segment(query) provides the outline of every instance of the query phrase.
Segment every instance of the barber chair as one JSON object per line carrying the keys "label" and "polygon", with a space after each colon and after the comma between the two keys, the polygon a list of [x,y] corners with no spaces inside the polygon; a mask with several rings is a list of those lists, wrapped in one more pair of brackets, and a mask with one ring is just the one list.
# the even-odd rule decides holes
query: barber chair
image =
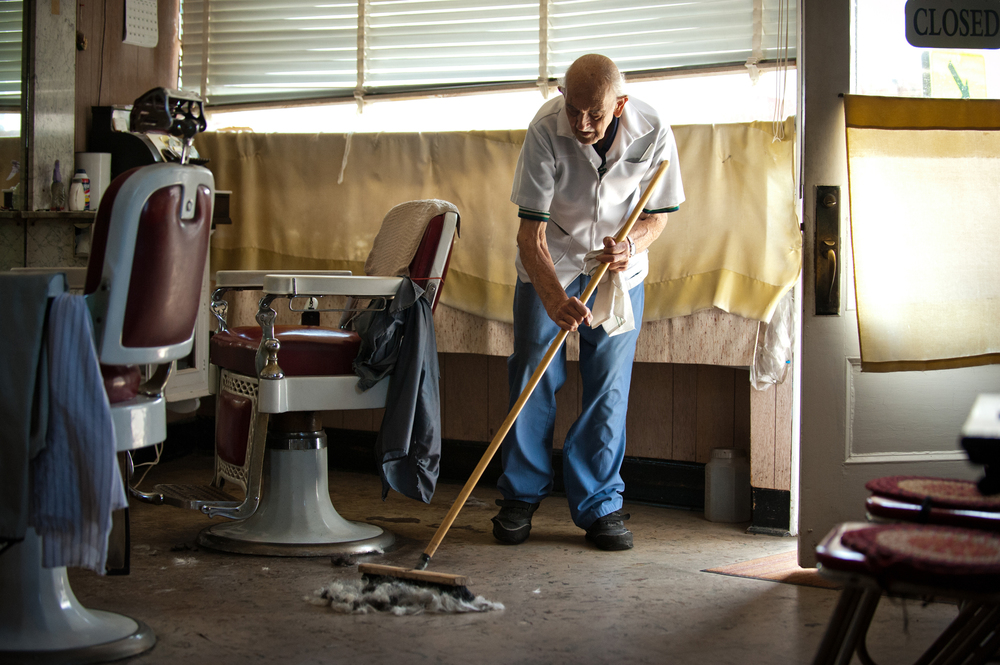
{"label": "barber chair", "polygon": [[[453,205],[431,200],[402,203],[387,214],[366,265],[366,271],[393,276],[355,276],[342,272],[219,271],[212,305],[220,326],[209,346],[216,401],[215,475],[210,486],[157,485],[145,500],[193,509],[234,520],[205,528],[196,539],[200,546],[227,552],[276,556],[311,556],[380,553],[394,542],[394,535],[378,526],[345,520],[334,508],[329,491],[327,438],[320,421],[322,411],[384,408],[389,378],[362,393],[352,366],[361,342],[356,332],[345,328],[326,328],[316,325],[275,326],[276,313],[271,304],[282,302],[295,311],[305,310],[306,318],[318,311],[306,305],[328,297],[346,298],[346,304],[331,310],[347,310],[341,318],[342,327],[359,301],[386,302],[394,296],[405,274],[425,290],[423,297],[436,306],[460,219]],[[226,292],[244,289],[263,290],[255,326],[229,328],[226,321]],[[220,488],[227,480],[243,489],[244,499],[238,502]]]}
{"label": "barber chair", "polygon": [[855,654],[866,665],[872,665],[866,642],[867,632],[883,593],[905,598],[956,600],[961,608],[956,618],[928,648],[916,663],[934,665],[985,663],[1000,649],[1000,535],[986,531],[904,523],[872,526],[866,523],[843,523],[834,528],[816,548],[820,572],[826,578],[842,583],[844,587],[813,663],[817,665],[847,665]]}
{"label": "barber chair", "polygon": [[[182,163],[158,164],[129,170],[109,185],[97,212],[84,296],[91,314],[95,344],[110,405],[118,452],[129,451],[164,441],[166,437],[166,404],[162,393],[174,360],[188,356],[192,349],[204,267],[207,260],[215,180],[207,169]],[[72,594],[65,568],[42,568],[41,539],[30,527],[25,539],[0,556],[0,662],[105,662],[141,653],[155,645],[155,635],[143,622],[110,612],[86,609]],[[132,125],[181,137],[189,147],[194,135],[205,127],[200,101],[177,92],[157,88],[133,104]],[[139,366],[157,367],[144,383]]]}

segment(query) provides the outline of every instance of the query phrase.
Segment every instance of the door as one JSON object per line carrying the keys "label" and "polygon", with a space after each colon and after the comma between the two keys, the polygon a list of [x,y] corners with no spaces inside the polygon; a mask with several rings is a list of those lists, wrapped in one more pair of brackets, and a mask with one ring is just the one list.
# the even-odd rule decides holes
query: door
{"label": "door", "polygon": [[[865,481],[887,475],[935,475],[960,478],[979,478],[981,471],[966,462],[958,442],[958,433],[978,392],[1000,392],[1000,366],[928,372],[862,373],[856,314],[853,304],[850,253],[848,187],[842,93],[852,92],[852,54],[879,58],[857,48],[852,20],[854,0],[800,0],[801,42],[799,53],[800,116],[803,175],[804,264],[802,330],[799,503],[799,559],[802,566],[814,566],[814,547],[838,521],[864,520]],[[838,259],[841,300],[837,315],[816,315],[815,280],[816,186],[839,186],[840,247],[846,249]],[[858,0],[867,6],[882,5],[896,25],[881,25],[882,34],[903,30],[903,0]]]}

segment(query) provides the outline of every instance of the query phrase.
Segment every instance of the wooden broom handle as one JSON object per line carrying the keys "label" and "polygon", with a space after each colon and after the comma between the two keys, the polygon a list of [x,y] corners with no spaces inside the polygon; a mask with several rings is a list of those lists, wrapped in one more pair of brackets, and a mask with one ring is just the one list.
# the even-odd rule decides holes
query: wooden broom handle
{"label": "wooden broom handle", "polygon": [[[434,554],[469,497],[530,396],[568,335],[568,331],[563,329],[559,332],[496,434],[428,545],[423,553],[421,570]],[[631,231],[647,202],[658,185],[668,166],[668,160],[664,160],[661,164],[627,220],[615,238],[617,244],[623,242]],[[586,303],[597,289],[599,283],[609,268],[609,263],[601,263],[592,276],[581,298],[582,303]]]}

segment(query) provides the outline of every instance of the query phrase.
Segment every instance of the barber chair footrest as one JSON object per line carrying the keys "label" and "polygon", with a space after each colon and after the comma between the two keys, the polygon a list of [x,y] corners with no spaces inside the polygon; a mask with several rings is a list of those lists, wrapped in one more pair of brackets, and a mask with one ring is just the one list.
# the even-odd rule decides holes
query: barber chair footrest
{"label": "barber chair footrest", "polygon": [[157,484],[154,489],[154,493],[162,496],[162,503],[186,509],[201,510],[203,505],[209,504],[222,507],[238,507],[242,502],[220,488],[208,485]]}

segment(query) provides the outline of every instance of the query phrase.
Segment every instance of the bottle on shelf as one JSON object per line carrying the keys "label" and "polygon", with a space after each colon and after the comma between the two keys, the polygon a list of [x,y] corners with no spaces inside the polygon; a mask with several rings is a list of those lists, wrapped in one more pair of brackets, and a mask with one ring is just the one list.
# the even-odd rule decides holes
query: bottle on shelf
{"label": "bottle on shelf", "polygon": [[60,162],[56,159],[54,167],[53,178],[50,190],[51,198],[50,210],[55,211],[60,211],[65,208],[66,200],[66,194],[60,171]]}
{"label": "bottle on shelf", "polygon": [[70,185],[68,203],[69,210],[74,211],[82,211],[89,210],[90,186],[89,177],[84,169],[76,169]]}

